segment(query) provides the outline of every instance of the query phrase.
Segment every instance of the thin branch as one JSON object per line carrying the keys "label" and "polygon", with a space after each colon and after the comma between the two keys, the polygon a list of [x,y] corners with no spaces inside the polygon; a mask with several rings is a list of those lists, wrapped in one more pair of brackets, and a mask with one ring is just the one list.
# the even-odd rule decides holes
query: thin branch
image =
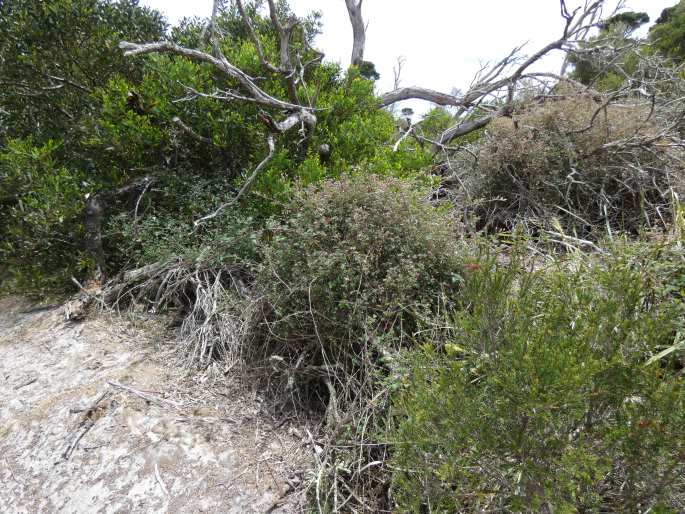
{"label": "thin branch", "polygon": [[256,32],[250,18],[244,8],[242,0],[236,0],[236,5],[247,30],[248,34],[254,45],[263,67],[274,73],[281,73],[282,71],[280,68],[272,64],[266,57],[261,41]]}
{"label": "thin branch", "polygon": [[275,150],[274,136],[271,133],[267,138],[267,143],[269,150],[268,155],[260,162],[251,175],[245,182],[236,196],[229,201],[223,204],[210,214],[198,219],[194,222],[195,230],[203,223],[218,216],[222,211],[238,202],[240,198],[246,194],[250,189],[254,181],[260,172],[268,163],[273,157]]}
{"label": "thin branch", "polygon": [[202,136],[196,132],[189,126],[184,123],[179,117],[174,117],[172,120],[174,124],[180,128],[183,132],[187,134],[195,140],[202,143],[213,145],[212,139]]}

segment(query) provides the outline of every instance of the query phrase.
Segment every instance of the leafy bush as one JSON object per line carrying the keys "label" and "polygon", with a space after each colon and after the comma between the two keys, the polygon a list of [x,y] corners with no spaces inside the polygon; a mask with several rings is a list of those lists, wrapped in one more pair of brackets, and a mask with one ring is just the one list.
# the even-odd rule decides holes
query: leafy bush
{"label": "leafy bush", "polygon": [[682,357],[674,352],[654,363],[650,358],[683,334],[685,261],[682,246],[657,244],[642,247],[618,246],[610,257],[576,260],[530,273],[515,256],[509,265],[496,265],[492,259],[483,259],[466,279],[462,295],[465,308],[455,312],[446,324],[449,335],[446,344],[429,344],[407,356],[409,368],[395,397],[393,413],[396,426],[389,437],[394,454],[391,469],[395,470],[392,492],[400,512],[644,512],[681,513],[685,507],[685,395]]}
{"label": "leafy bush", "polygon": [[[383,179],[371,175],[345,178],[298,190],[285,210],[283,222],[272,229],[272,241],[265,251],[263,267],[258,278],[259,287],[271,306],[265,338],[265,355],[276,354],[290,362],[314,366],[331,363],[331,374],[339,370],[350,372],[369,360],[373,352],[381,352],[386,341],[399,345],[409,344],[418,318],[452,303],[461,285],[461,261],[457,236],[459,229],[450,213],[436,210],[409,183],[390,178]],[[351,388],[353,398],[362,390],[360,385]],[[354,380],[365,381],[360,375]]]}
{"label": "leafy bush", "polygon": [[510,229],[522,219],[544,228],[559,227],[565,232],[585,237],[603,235],[607,229],[612,231],[623,230],[635,233],[646,227],[660,225],[669,212],[673,188],[683,188],[683,168],[678,155],[665,148],[658,148],[658,128],[650,120],[650,107],[628,104],[601,106],[590,95],[576,95],[570,98],[530,105],[513,120],[502,118],[488,126],[487,136],[479,150],[474,196],[488,200],[487,208],[481,209],[482,223],[498,229]]}
{"label": "leafy bush", "polygon": [[650,30],[649,37],[656,49],[660,52],[678,62],[682,62],[685,58],[685,2],[680,0],[677,4],[669,8],[664,9],[660,16]]}
{"label": "leafy bush", "polygon": [[[197,262],[218,269],[225,265],[239,265],[251,268],[257,266],[259,255],[261,224],[242,209],[226,209],[222,216],[205,222],[199,229],[193,225],[197,218],[220,205],[230,193],[218,191],[218,184],[199,178],[195,184],[184,183],[175,187],[165,183],[164,193],[168,189],[186,198],[155,198],[152,202],[155,208],[141,216],[136,216],[135,212],[123,212],[112,219],[107,225],[106,240],[111,256],[120,258],[115,267],[122,269],[128,269],[177,258],[187,262]],[[177,212],[169,212],[175,206]],[[194,205],[196,209],[187,209]]]}
{"label": "leafy bush", "polygon": [[9,281],[3,283],[3,288],[43,293],[59,291],[72,287],[69,276],[84,274],[89,264],[82,251],[82,214],[86,196],[104,188],[118,187],[132,174],[133,162],[110,166],[103,165],[109,152],[92,150],[86,142],[102,106],[97,88],[120,76],[134,83],[143,77],[142,66],[124,58],[116,45],[122,39],[156,39],[162,37],[166,26],[160,14],[139,6],[136,0],[116,2],[107,0],[15,0],[0,4],[0,140],[0,260],[8,267]]}
{"label": "leafy bush", "polygon": [[3,225],[0,234],[0,261],[8,265],[9,279],[2,285],[3,289],[18,288],[33,293],[45,293],[62,285],[69,280],[70,272],[87,267],[74,227],[80,227],[81,209],[81,182],[85,177],[79,173],[60,165],[53,155],[59,150],[59,144],[53,141],[37,146],[30,140],[9,140],[4,148],[0,148],[0,216]]}
{"label": "leafy bush", "polygon": [[5,111],[4,124],[0,124],[0,139],[7,137],[15,138],[34,137],[39,145],[49,140],[66,139],[69,143],[65,156],[72,160],[88,158],[81,153],[80,143],[85,121],[98,110],[98,102],[93,90],[115,76],[124,76],[137,82],[142,76],[142,66],[124,57],[117,47],[121,39],[152,40],[163,37],[166,25],[158,12],[139,6],[138,0],[113,1],[109,0],[13,0],[0,4],[0,72],[3,81],[0,90],[0,103]]}

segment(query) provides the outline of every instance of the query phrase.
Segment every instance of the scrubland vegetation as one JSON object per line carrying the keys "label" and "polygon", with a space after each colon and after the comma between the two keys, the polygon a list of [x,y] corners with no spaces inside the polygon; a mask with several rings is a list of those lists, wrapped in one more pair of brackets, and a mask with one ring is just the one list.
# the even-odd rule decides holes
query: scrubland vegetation
{"label": "scrubland vegetation", "polygon": [[[562,2],[561,39],[529,61],[515,53],[481,73],[467,93],[447,95],[417,87],[379,94],[373,63],[365,61],[361,2],[346,0],[355,32],[355,53],[349,68],[328,63],[314,47],[319,16],[295,19],[285,2],[217,2],[211,20],[192,19],[170,29],[159,14],[128,0],[7,0],[0,5],[0,282],[3,292],[54,298],[79,292],[109,308],[173,313],[179,321],[179,346],[192,370],[220,359],[232,372],[260,386],[280,414],[308,416],[318,424],[317,468],[308,483],[312,509],[321,512],[627,512],[676,513],[685,511],[685,216],[684,121],[685,2],[665,11],[644,40],[632,36],[644,14],[603,12],[600,0],[574,12]],[[438,104],[420,120],[400,123],[392,105],[407,98],[429,99]],[[567,62],[560,74],[530,72],[529,65],[550,50],[566,51]]]}

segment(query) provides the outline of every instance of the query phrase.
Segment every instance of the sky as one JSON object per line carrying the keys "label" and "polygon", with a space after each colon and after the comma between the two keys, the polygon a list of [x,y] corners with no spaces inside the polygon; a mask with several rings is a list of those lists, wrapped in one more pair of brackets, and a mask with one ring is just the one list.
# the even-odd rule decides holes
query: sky
{"label": "sky", "polygon": [[[454,87],[465,89],[483,63],[501,59],[514,47],[525,43],[524,52],[532,53],[560,36],[564,25],[560,16],[558,0],[363,0],[363,15],[368,24],[365,59],[374,62],[381,77],[377,84],[378,93],[392,90],[394,78],[393,70],[399,57],[404,59],[401,81],[402,86],[416,85],[450,93]],[[323,32],[316,41],[316,47],[326,53],[326,59],[345,65],[349,64],[352,42],[351,28],[344,0],[290,0],[291,7],[296,14],[303,15],[312,10],[322,11]],[[213,0],[141,0],[140,4],[156,8],[165,14],[171,24],[187,16],[209,17]],[[627,9],[648,12],[652,21],[656,20],[663,9],[676,4],[678,0],[627,0]],[[559,55],[553,55],[537,66],[548,71],[559,71],[561,59]],[[582,0],[566,0],[569,7],[580,4]],[[411,105],[417,110],[424,110],[420,104],[416,103]]]}

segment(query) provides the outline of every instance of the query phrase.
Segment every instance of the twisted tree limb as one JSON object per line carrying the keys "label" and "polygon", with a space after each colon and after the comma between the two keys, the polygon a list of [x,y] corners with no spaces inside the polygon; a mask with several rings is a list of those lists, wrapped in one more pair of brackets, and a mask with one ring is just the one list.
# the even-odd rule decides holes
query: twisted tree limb
{"label": "twisted tree limb", "polygon": [[249,94],[254,101],[266,107],[291,111],[298,111],[307,108],[300,105],[280,100],[268,94],[257,85],[251,77],[223,57],[217,57],[201,51],[184,47],[169,41],[163,41],[140,44],[122,41],[118,46],[123,50],[125,56],[132,56],[156,53],[168,53],[183,56],[195,61],[207,63],[212,65],[230,77],[236,80]]}

